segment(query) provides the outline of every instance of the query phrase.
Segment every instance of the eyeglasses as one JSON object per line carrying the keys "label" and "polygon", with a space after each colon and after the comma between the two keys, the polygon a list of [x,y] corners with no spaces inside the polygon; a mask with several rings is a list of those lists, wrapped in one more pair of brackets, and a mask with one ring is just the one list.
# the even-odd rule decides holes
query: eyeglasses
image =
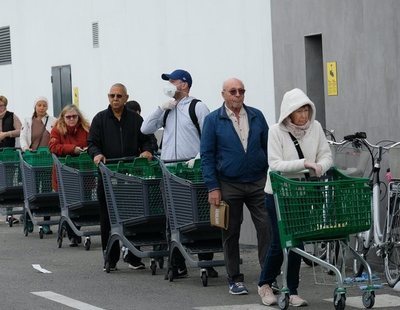
{"label": "eyeglasses", "polygon": [[108,94],[108,97],[112,98],[116,97],[120,99],[121,98],[124,96],[121,94]]}
{"label": "eyeglasses", "polygon": [[65,115],[65,118],[69,120],[73,119],[77,119],[78,117],[78,115]]}
{"label": "eyeglasses", "polygon": [[241,88],[237,89],[233,89],[226,91],[230,93],[229,94],[233,96],[237,95],[237,93],[242,96],[243,94],[244,96],[245,90],[246,89],[242,89]]}
{"label": "eyeglasses", "polygon": [[0,104],[0,109],[2,107],[6,107],[6,105],[4,104]]}

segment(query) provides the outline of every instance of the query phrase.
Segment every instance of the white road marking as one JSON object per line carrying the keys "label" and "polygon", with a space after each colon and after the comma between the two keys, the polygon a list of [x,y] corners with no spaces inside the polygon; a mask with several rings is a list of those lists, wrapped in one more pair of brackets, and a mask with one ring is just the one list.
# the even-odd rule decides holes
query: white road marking
{"label": "white road marking", "polygon": [[[395,307],[397,310],[400,304],[400,297],[388,294],[379,294],[375,296],[375,303],[373,307],[373,309],[381,308],[394,307]],[[350,297],[346,297],[346,306],[350,306],[355,308],[364,309],[366,309],[365,308],[362,303],[362,296],[360,295],[361,296]],[[333,304],[333,299],[323,299],[326,301],[332,302]]]}
{"label": "white road marking", "polygon": [[61,295],[51,291],[42,291],[40,292],[30,292],[33,294],[53,301],[70,307],[75,309],[84,310],[105,310],[105,309],[93,306],[89,304]]}
{"label": "white road marking", "polygon": [[32,267],[42,273],[52,273],[52,272],[41,267],[40,264],[32,264]]}
{"label": "white road marking", "polygon": [[192,308],[195,310],[272,310],[272,309],[276,310],[276,308],[274,307],[270,307],[259,304],[246,304],[242,305],[230,305],[218,306],[202,307],[198,307]]}

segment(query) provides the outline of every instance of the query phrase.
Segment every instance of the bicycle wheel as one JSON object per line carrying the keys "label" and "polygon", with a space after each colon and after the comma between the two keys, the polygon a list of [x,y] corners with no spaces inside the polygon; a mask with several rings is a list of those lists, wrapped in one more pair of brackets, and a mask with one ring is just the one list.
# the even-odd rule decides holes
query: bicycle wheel
{"label": "bicycle wheel", "polygon": [[386,246],[384,255],[383,259],[385,272],[385,276],[389,286],[394,287],[397,282],[400,281],[400,199],[395,198],[391,200],[390,214],[391,214],[388,220],[390,227],[389,231],[386,230],[385,238],[385,242]]}
{"label": "bicycle wheel", "polygon": [[[305,243],[305,251],[312,255],[317,257],[335,266],[340,269],[341,269],[343,261],[340,254],[340,242],[337,240],[328,241],[314,242]],[[311,267],[318,264],[304,257],[302,257],[305,264]]]}
{"label": "bicycle wheel", "polygon": [[[323,260],[325,260],[326,256],[326,243],[327,242],[324,241],[320,242],[308,242],[304,244],[304,248],[306,252],[310,254]],[[302,257],[303,260],[305,264],[311,267],[315,265],[317,265],[318,264],[305,257]]]}
{"label": "bicycle wheel", "polygon": [[[358,233],[353,237],[355,238],[354,249],[359,255],[365,259],[366,259],[369,250],[370,249],[366,247],[365,248],[364,243],[366,232],[361,232],[363,233]],[[364,266],[355,258],[353,260],[353,272],[355,277],[360,277],[362,274],[364,270]]]}

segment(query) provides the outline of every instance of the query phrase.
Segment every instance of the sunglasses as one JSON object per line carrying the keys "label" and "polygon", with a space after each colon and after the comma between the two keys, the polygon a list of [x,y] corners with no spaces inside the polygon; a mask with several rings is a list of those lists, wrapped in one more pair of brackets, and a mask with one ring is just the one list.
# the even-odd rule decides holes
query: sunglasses
{"label": "sunglasses", "polygon": [[120,99],[121,98],[124,96],[121,94],[108,94],[108,97],[112,98],[116,97]]}
{"label": "sunglasses", "polygon": [[237,94],[238,92],[239,94],[240,95],[244,95],[245,91],[245,89],[241,89],[241,88],[239,89],[234,89],[228,90],[229,94],[233,96]]}
{"label": "sunglasses", "polygon": [[66,115],[65,118],[69,120],[73,119],[77,119],[78,117],[78,115]]}

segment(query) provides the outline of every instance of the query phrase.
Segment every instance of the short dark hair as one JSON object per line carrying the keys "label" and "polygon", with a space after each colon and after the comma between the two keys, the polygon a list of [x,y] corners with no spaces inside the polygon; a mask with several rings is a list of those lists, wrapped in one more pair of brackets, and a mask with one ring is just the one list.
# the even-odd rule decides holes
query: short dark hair
{"label": "short dark hair", "polygon": [[131,110],[139,114],[141,113],[141,109],[140,105],[137,101],[133,100],[129,101],[127,101],[125,105],[126,105],[127,109]]}

